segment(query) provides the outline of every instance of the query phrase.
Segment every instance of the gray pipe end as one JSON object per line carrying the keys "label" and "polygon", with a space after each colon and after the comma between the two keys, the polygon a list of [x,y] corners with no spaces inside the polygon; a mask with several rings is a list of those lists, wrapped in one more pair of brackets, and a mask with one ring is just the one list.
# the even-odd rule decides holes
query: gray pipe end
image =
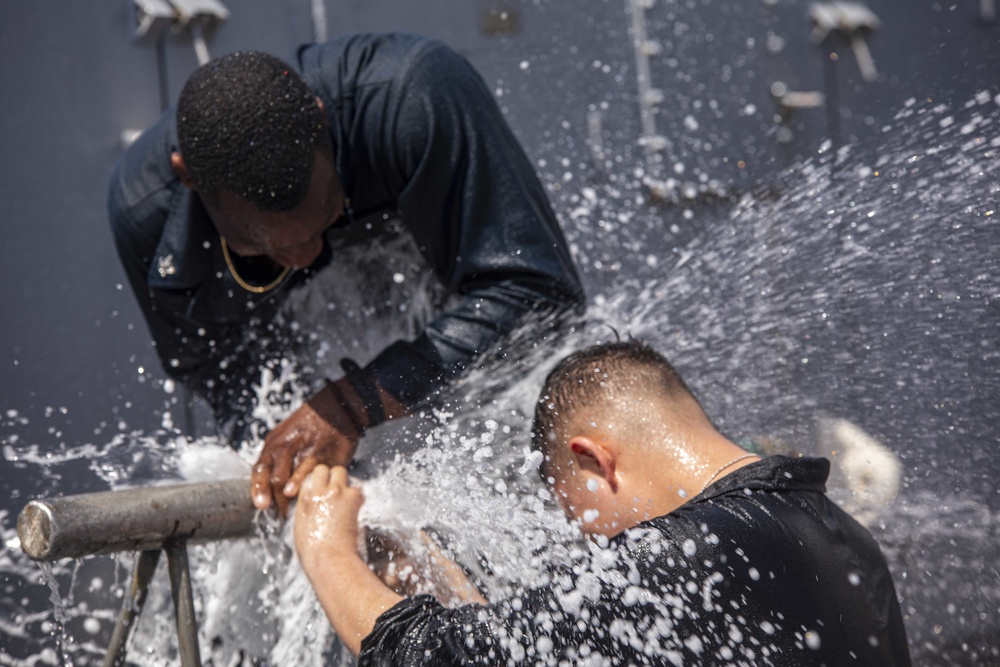
{"label": "gray pipe end", "polygon": [[55,520],[50,506],[41,501],[35,500],[28,503],[23,509],[18,517],[17,530],[22,549],[26,555],[35,560],[49,560],[53,530]]}

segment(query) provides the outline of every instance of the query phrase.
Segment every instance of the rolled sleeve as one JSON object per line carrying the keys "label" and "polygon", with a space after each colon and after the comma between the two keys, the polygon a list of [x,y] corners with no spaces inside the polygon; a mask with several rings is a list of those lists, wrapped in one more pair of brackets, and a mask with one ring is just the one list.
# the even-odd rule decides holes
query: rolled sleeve
{"label": "rolled sleeve", "polygon": [[492,664],[496,643],[486,619],[490,616],[489,608],[473,605],[447,610],[431,596],[422,595],[406,599],[385,612],[377,620],[373,631],[363,640],[358,660],[359,667],[402,667]]}
{"label": "rolled sleeve", "polygon": [[392,187],[399,188],[398,211],[425,255],[444,283],[462,296],[456,305],[435,318],[415,341],[395,343],[378,356],[369,368],[382,385],[407,405],[418,405],[439,387],[464,373],[477,358],[495,348],[501,339],[534,314],[567,312],[583,308],[583,291],[562,232],[543,189],[529,161],[481,78],[464,58],[442,44],[431,41],[404,77],[399,78],[386,106],[391,122],[383,123],[381,140],[396,152],[389,178]]}

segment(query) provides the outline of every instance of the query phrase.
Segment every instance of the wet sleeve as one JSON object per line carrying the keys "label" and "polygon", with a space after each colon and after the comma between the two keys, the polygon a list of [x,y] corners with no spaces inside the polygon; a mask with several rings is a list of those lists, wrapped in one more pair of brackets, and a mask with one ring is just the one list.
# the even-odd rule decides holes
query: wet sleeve
{"label": "wet sleeve", "polygon": [[378,356],[369,367],[381,384],[407,405],[417,406],[442,384],[462,374],[479,355],[494,349],[501,338],[534,314],[567,312],[583,305],[583,291],[563,235],[540,181],[482,80],[463,57],[443,45],[429,50],[396,85],[380,141],[392,151],[394,161],[385,168],[392,189],[399,192],[398,211],[420,248],[444,283],[462,297],[456,305],[433,320],[415,341],[397,342]]}
{"label": "wet sleeve", "polygon": [[477,605],[471,605],[452,610],[446,609],[430,596],[422,595],[406,599],[385,612],[377,619],[374,629],[363,641],[358,659],[358,667],[414,667],[420,665],[439,667],[496,663],[497,647],[488,621],[491,609]]}
{"label": "wet sleeve", "polygon": [[416,596],[405,600],[384,613],[377,621],[372,633],[363,641],[358,665],[396,666],[481,665],[551,663],[552,659],[563,660],[568,664],[578,664],[582,659],[580,648],[595,643],[605,645],[610,641],[605,629],[612,619],[628,614],[618,602],[621,593],[605,590],[602,602],[588,600],[569,583],[562,597],[549,588],[532,589],[490,606],[470,605],[448,610],[430,596]]}
{"label": "wet sleeve", "polygon": [[170,190],[164,189],[132,206],[126,205],[123,190],[127,186],[121,179],[128,177],[121,172],[124,166],[120,161],[112,174],[108,197],[108,211],[112,233],[124,271],[155,343],[157,354],[166,373],[208,402],[217,420],[222,424],[247,411],[251,402],[249,370],[259,367],[248,350],[238,343],[241,337],[237,328],[223,325],[196,321],[186,316],[184,310],[191,297],[185,293],[171,294],[152,290],[148,283],[150,265],[155,254],[169,206]]}

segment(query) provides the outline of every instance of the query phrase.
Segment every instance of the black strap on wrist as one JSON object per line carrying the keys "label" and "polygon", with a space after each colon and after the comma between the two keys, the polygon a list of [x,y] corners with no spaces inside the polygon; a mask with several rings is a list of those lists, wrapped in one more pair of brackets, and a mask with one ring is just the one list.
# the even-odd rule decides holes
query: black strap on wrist
{"label": "black strap on wrist", "polygon": [[364,434],[365,428],[360,417],[354,410],[335,382],[328,382],[327,385],[333,393],[335,398],[340,405],[343,411],[347,416],[356,430],[359,438]]}
{"label": "black strap on wrist", "polygon": [[384,408],[374,378],[371,373],[349,358],[343,358],[340,363],[345,373],[345,378],[360,398],[368,417],[369,427],[375,426],[385,421]]}

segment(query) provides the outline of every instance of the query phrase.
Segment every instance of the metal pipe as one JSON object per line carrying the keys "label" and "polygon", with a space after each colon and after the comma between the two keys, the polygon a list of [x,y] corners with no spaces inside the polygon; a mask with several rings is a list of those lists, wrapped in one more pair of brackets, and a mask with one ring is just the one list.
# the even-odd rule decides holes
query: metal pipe
{"label": "metal pipe", "polygon": [[168,568],[175,614],[178,642],[178,650],[181,667],[201,667],[198,642],[197,620],[193,602],[193,595],[186,546],[186,542],[182,540],[165,546],[168,560]]}
{"label": "metal pipe", "polygon": [[129,637],[146,599],[149,584],[155,572],[161,554],[161,550],[149,550],[141,553],[137,559],[129,595],[123,605],[122,610],[110,641],[103,667],[123,667],[125,663],[126,647]]}
{"label": "metal pipe", "polygon": [[328,37],[328,30],[325,0],[311,0],[311,8],[314,42],[321,43],[327,41]]}
{"label": "metal pipe", "polygon": [[18,533],[23,551],[32,559],[45,561],[127,551],[142,551],[162,548],[169,542],[178,540],[203,541],[243,537],[253,534],[255,509],[252,504],[249,479],[131,489],[30,501],[18,517]]}
{"label": "metal pipe", "polygon": [[[633,50],[634,48],[640,113],[641,133],[640,142],[647,157],[652,158],[667,145],[667,140],[656,132],[655,113],[657,104],[662,101],[663,92],[653,87],[650,57],[650,42],[647,36],[646,25],[646,2],[642,0],[628,0],[627,5],[630,13]],[[654,160],[650,159],[649,169],[654,172],[654,176],[658,175],[658,166]]]}
{"label": "metal pipe", "polygon": [[194,20],[189,23],[192,37],[192,41],[194,49],[199,65],[205,65],[211,60],[206,41],[202,24],[198,20]]}

